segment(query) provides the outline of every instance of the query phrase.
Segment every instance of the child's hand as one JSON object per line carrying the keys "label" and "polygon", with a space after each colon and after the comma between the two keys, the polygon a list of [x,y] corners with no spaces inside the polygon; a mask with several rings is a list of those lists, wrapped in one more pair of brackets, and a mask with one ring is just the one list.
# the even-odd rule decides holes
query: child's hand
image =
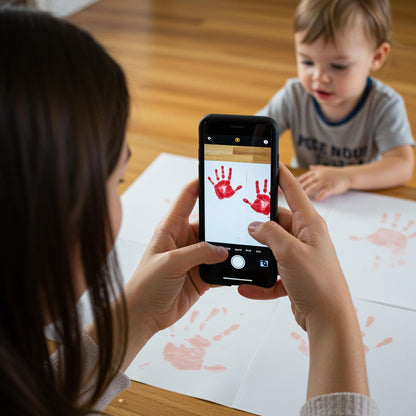
{"label": "child's hand", "polygon": [[314,200],[319,201],[324,199],[332,195],[343,193],[350,188],[351,181],[350,176],[344,169],[337,167],[330,167],[318,165],[311,165],[309,171],[299,176],[298,179],[302,186],[305,192],[309,196],[313,196]]}

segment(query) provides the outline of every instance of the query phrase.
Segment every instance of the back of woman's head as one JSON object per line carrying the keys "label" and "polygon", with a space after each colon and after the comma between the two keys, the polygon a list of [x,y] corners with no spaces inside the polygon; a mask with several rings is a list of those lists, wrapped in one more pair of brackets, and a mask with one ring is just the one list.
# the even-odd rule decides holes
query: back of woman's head
{"label": "back of woman's head", "polygon": [[[3,222],[0,237],[0,402],[9,407],[6,414],[76,414],[76,402],[81,386],[82,352],[80,338],[80,323],[76,311],[77,291],[74,286],[75,277],[85,280],[94,314],[100,348],[98,386],[88,406],[96,399],[108,381],[114,354],[109,303],[115,289],[111,275],[112,267],[108,260],[108,252],[113,243],[105,192],[106,181],[117,163],[123,143],[128,109],[128,95],[123,71],[90,35],[70,24],[40,12],[23,9],[0,9],[0,151],[0,213]],[[49,321],[55,322],[60,340],[65,346],[59,376],[55,377],[48,359],[49,355],[42,328]]]}

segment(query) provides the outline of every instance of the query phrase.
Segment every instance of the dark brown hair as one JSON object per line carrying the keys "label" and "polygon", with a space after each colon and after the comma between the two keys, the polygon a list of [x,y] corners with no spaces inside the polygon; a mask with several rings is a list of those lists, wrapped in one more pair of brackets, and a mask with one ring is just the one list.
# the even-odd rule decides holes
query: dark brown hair
{"label": "dark brown hair", "polygon": [[[69,23],[35,10],[6,8],[0,10],[0,126],[0,217],[2,222],[0,240],[0,398],[2,411],[9,415],[75,415],[88,413],[115,373],[114,365],[121,364],[124,348],[116,348],[113,340],[116,324],[121,346],[127,341],[125,303],[120,301],[117,316],[113,320],[109,302],[121,288],[116,258],[107,254],[113,243],[106,196],[106,183],[118,160],[124,140],[129,101],[125,77],[120,67],[89,34]],[[90,399],[81,406],[78,401],[82,386],[83,350],[81,343],[81,318],[76,306],[74,253],[79,255],[82,276],[85,280],[94,317],[99,349],[97,383]],[[47,317],[54,322],[60,343],[64,345],[58,375],[54,374],[44,333]]]}
{"label": "dark brown hair", "polygon": [[335,43],[338,32],[343,29],[354,20],[358,18],[362,19],[364,31],[368,40],[375,43],[375,48],[386,42],[391,42],[391,38],[392,22],[390,4],[389,0],[301,0],[296,9],[294,21],[294,29],[295,33],[302,32],[306,32],[302,42],[308,44],[312,43],[322,36],[325,42]]}

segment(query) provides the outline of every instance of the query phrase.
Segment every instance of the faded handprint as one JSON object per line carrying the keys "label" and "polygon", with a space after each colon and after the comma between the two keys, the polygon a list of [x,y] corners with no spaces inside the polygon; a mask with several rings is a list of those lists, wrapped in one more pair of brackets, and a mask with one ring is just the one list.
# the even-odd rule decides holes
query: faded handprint
{"label": "faded handprint", "polygon": [[[187,338],[180,345],[170,342],[165,346],[163,353],[164,359],[172,364],[177,370],[204,370],[217,373],[221,373],[227,370],[227,367],[221,364],[209,365],[205,365],[205,356],[208,350],[215,342],[219,342],[232,333],[240,328],[240,324],[234,324],[224,331],[217,334],[212,337],[207,337],[201,336],[212,319],[226,315],[228,312],[226,308],[213,308],[209,316],[198,325],[200,314],[198,310],[193,311],[189,321],[190,326],[198,328],[199,333],[196,333]],[[175,333],[173,325],[171,328],[171,337],[175,339]],[[185,325],[184,331],[190,331],[190,327]]]}
{"label": "faded handprint", "polygon": [[[309,357],[309,346],[307,340],[298,333],[294,331],[290,333],[290,337],[299,342],[298,349],[304,356]],[[383,340],[379,342],[374,345],[370,346],[364,342],[364,338],[368,334],[361,329],[361,335],[362,333],[365,355],[371,350],[377,349],[390,344],[394,341],[392,337],[387,337]],[[368,316],[365,323],[364,328],[370,328],[372,324],[376,321],[374,316]],[[357,312],[358,314],[358,309]],[[360,326],[362,329],[361,325]]]}
{"label": "faded handprint", "polygon": [[216,184],[209,176],[208,179],[214,186],[214,189],[217,196],[220,200],[232,197],[238,190],[242,188],[241,184],[234,189],[233,189],[230,183],[232,175],[232,169],[230,166],[227,180],[225,177],[224,166],[221,166],[221,180],[218,173],[218,169],[215,169],[216,180],[217,182]]}
{"label": "faded handprint", "polygon": [[261,195],[260,190],[259,183],[258,179],[255,184],[256,186],[256,197],[255,201],[251,204],[245,197],[242,201],[250,205],[253,210],[259,213],[261,213],[265,215],[269,215],[270,213],[270,193],[269,191],[267,195],[267,179],[264,180],[263,192]]}
{"label": "faded handprint", "polygon": [[[390,251],[390,255],[388,259],[388,267],[394,267],[397,265],[401,266],[406,264],[404,257],[409,239],[416,238],[416,232],[412,232],[411,229],[415,223],[415,221],[411,220],[399,231],[397,228],[402,214],[396,213],[393,221],[385,227],[388,222],[388,214],[384,213],[380,222],[381,226],[374,233],[364,237],[350,236],[350,239],[355,241],[366,240],[372,244],[386,249]],[[381,265],[381,256],[377,255],[374,260],[373,264],[372,271],[376,271]]]}
{"label": "faded handprint", "polygon": [[309,357],[309,346],[306,340],[298,333],[294,331],[292,332],[291,332],[290,336],[297,341],[300,341],[298,348],[301,353],[307,357]]}
{"label": "faded handprint", "polygon": [[[381,347],[392,343],[393,342],[393,338],[392,337],[388,337],[386,338],[380,342],[379,342],[374,346],[369,346],[364,343],[364,347],[365,353],[367,353],[372,349],[376,349]],[[365,328],[369,328],[374,322],[376,317],[370,316],[366,319]],[[364,331],[361,331],[363,338],[363,342],[366,335]]]}

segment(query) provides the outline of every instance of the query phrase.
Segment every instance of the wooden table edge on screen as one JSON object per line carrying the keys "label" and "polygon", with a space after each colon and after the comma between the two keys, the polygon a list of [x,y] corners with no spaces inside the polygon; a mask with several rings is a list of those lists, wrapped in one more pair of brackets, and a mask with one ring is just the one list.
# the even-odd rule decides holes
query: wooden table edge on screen
{"label": "wooden table edge on screen", "polygon": [[[121,416],[146,415],[185,415],[189,416],[194,415],[210,415],[223,416],[250,414],[246,412],[223,406],[219,404],[188,396],[154,387],[137,381],[132,381],[130,388],[116,397],[107,409],[110,414]],[[372,193],[381,195],[416,201],[416,188],[408,186],[401,186],[396,188],[374,191],[365,191]],[[296,177],[305,170],[289,168]]]}

